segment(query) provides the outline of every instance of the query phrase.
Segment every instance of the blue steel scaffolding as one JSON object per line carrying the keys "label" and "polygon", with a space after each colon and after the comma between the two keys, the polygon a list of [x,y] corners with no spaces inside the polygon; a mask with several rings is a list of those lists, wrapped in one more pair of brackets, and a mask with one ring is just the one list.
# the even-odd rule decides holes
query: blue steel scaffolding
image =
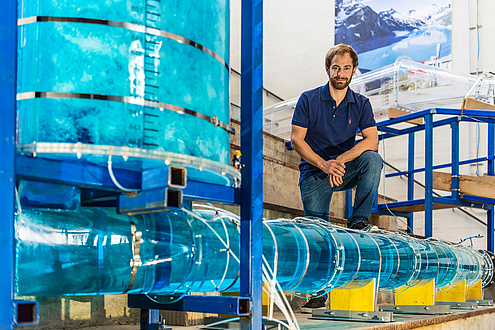
{"label": "blue steel scaffolding", "polygon": [[[160,321],[158,309],[236,314],[240,317],[241,329],[262,329],[262,323],[262,216],[263,197],[262,192],[262,96],[262,34],[263,4],[261,0],[242,0],[241,115],[241,149],[245,166],[242,171],[241,202],[241,253],[240,276],[240,297],[186,296],[176,303],[167,305],[157,304],[141,295],[129,295],[129,305],[142,309],[141,329],[158,329]],[[67,161],[60,161],[16,155],[15,147],[17,28],[17,1],[8,0],[1,11],[0,40],[3,48],[0,54],[0,86],[3,96],[0,102],[1,126],[0,150],[2,155],[0,166],[1,197],[4,202],[1,209],[2,229],[0,233],[0,272],[2,276],[0,283],[0,329],[11,329],[18,324],[36,324],[36,303],[15,301],[13,292],[14,268],[14,219],[15,185],[16,179],[23,178],[52,181],[97,189],[103,187],[107,189],[113,186],[104,168],[88,165],[82,168],[80,164]],[[188,187],[184,191],[184,198],[196,198],[235,203],[234,188],[192,182],[188,182]],[[143,173],[122,170],[115,175],[132,189],[142,187]]]}
{"label": "blue steel scaffolding", "polygon": [[[407,176],[408,199],[406,201],[392,202],[385,204],[376,203],[371,213],[387,215],[393,214],[407,218],[409,227],[413,228],[413,211],[425,211],[425,237],[431,237],[433,233],[433,210],[437,208],[444,208],[462,206],[483,209],[487,211],[487,250],[494,252],[494,209],[495,199],[462,194],[459,191],[459,166],[487,161],[487,174],[493,177],[494,173],[495,146],[495,111],[461,109],[452,109],[432,108],[377,123],[381,140],[403,135],[408,136],[408,170],[389,174],[384,177]],[[459,160],[459,128],[461,122],[483,123],[488,125],[488,131],[487,156],[471,159]],[[433,165],[433,147],[434,143],[433,132],[435,128],[450,125],[452,150],[450,163]],[[451,193],[447,196],[434,196],[433,189],[433,170],[451,168]],[[425,142],[424,146],[425,164],[424,168],[415,168],[415,134],[424,130]],[[425,172],[425,186],[424,198],[414,200],[414,175],[420,172]],[[411,126],[404,128],[394,128],[397,124],[406,122],[418,118],[424,118],[424,124]],[[349,213],[351,203],[350,194],[348,196],[346,209]],[[435,120],[436,115],[441,119]]]}

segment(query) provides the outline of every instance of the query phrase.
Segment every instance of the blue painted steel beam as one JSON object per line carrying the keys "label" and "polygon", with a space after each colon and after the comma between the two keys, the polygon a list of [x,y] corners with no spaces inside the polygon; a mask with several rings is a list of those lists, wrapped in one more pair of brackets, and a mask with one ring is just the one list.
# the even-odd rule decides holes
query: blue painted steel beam
{"label": "blue painted steel beam", "polygon": [[378,122],[377,125],[378,131],[382,127],[388,126],[399,123],[408,121],[413,119],[420,118],[426,115],[427,114],[431,113],[432,109],[426,109],[428,110],[424,110],[404,115],[391,119],[385,120],[387,121]]}
{"label": "blue painted steel beam", "polygon": [[162,329],[162,318],[159,310],[147,309],[141,309],[140,313],[140,330],[158,330]]}
{"label": "blue painted steel beam", "polygon": [[0,52],[0,89],[2,97],[0,99],[0,154],[2,158],[0,162],[0,199],[2,203],[0,210],[0,261],[0,329],[12,329],[14,324],[13,278],[14,252],[14,205],[15,183],[15,126],[16,104],[16,60],[17,38],[17,1],[7,0],[2,3],[2,9],[0,13],[0,44],[2,48]]}
{"label": "blue painted steel beam", "polygon": [[[385,176],[386,178],[391,177],[406,175],[410,174],[411,173],[415,173],[424,172],[426,168],[419,168],[417,169],[387,174]],[[495,157],[491,156],[492,157],[482,157],[468,160],[460,161],[459,160],[459,165],[464,165],[481,162],[491,160],[493,160]],[[441,164],[433,166],[433,170],[438,169],[452,167],[452,163],[447,163],[445,164]]]}
{"label": "blue painted steel beam", "polygon": [[409,219],[411,213],[389,210],[387,207],[391,208],[390,203],[386,203],[388,204],[378,204],[376,209],[372,209],[372,213],[375,214],[385,215],[390,216],[396,216],[403,217],[407,219]]}
{"label": "blue painted steel beam", "polygon": [[[414,168],[415,143],[415,132],[408,134],[408,173],[409,171],[408,178],[408,185],[407,200],[414,200],[414,173],[411,172]],[[407,231],[411,233],[413,232],[414,220],[412,211],[409,215],[407,225],[408,226]]]}
{"label": "blue painted steel beam", "polygon": [[[489,159],[487,169],[487,174],[492,176],[495,175],[495,162],[492,157],[495,155],[495,124],[488,124],[488,142],[487,151]],[[487,250],[494,252],[494,227],[495,209],[492,205],[487,213]]]}
{"label": "blue painted steel beam", "polygon": [[437,114],[459,115],[474,117],[483,118],[494,118],[495,116],[495,111],[487,110],[480,110],[462,109],[464,110],[456,109],[441,108],[437,108],[435,109]]}
{"label": "blue painted steel beam", "polygon": [[352,214],[353,207],[352,204],[352,189],[350,189],[345,191],[345,218],[348,219],[349,219]]}
{"label": "blue painted steel beam", "polygon": [[186,187],[182,190],[183,194],[183,199],[196,200],[211,201],[223,203],[234,204],[238,203],[239,199],[237,196],[239,193],[238,189],[234,189],[233,187],[230,187],[207,183],[200,182],[190,180],[192,181],[188,181]]}
{"label": "blue painted steel beam", "polygon": [[389,133],[389,134],[393,136],[397,136],[402,134],[401,132],[402,130],[385,126],[381,126],[379,130],[383,132]]}
{"label": "blue painted steel beam", "polygon": [[[121,192],[114,184],[109,175],[107,167],[94,164],[74,162],[23,156],[18,155],[16,158],[16,172],[17,178],[37,181],[41,181],[71,185],[85,188],[102,189],[117,192]],[[198,200],[210,201],[233,204],[238,202],[236,190],[232,187],[189,180],[186,186],[183,190],[183,199]],[[150,175],[154,173],[160,178],[168,182],[168,171],[163,172],[161,171],[148,172],[146,176],[139,172],[120,169],[113,169],[114,174],[118,182],[123,186],[129,189],[141,190],[141,186],[142,178],[149,178],[151,181]],[[150,186],[151,187],[158,186],[158,183]],[[161,186],[167,185],[162,181]],[[151,182],[158,182],[154,178]]]}
{"label": "blue painted steel beam", "polygon": [[244,316],[249,315],[249,305],[250,299],[245,297],[217,296],[187,295],[175,303],[167,304],[160,303],[156,300],[152,300],[146,295],[136,295],[132,294],[128,296],[128,306],[132,308],[138,308],[162,310],[185,311],[193,312],[214,313]]}
{"label": "blue painted steel beam", "polygon": [[[407,128],[398,130],[395,130],[395,135],[392,136],[409,134],[415,132],[422,131],[426,128],[424,124],[423,125],[419,125],[412,127]],[[451,123],[456,121],[460,121],[458,117],[452,117],[433,122],[433,128],[438,127],[450,124]],[[388,131],[385,126],[383,126],[378,129],[381,131]]]}
{"label": "blue painted steel beam", "polygon": [[241,150],[246,166],[242,168],[241,205],[241,224],[240,251],[241,255],[240,272],[240,296],[251,298],[251,317],[240,317],[240,330],[257,329],[262,329],[262,259],[263,247],[262,243],[263,181],[263,162],[262,158],[263,148],[263,109],[262,105],[263,93],[262,39],[263,31],[263,0],[242,0],[241,13]]}
{"label": "blue painted steel beam", "polygon": [[[495,117],[495,111],[479,110],[471,110],[467,109],[461,110],[457,109],[435,108],[420,111],[408,114],[402,116],[377,123],[378,131],[382,127],[384,127],[418,118],[424,117],[426,114],[433,113],[449,115],[458,116],[462,116],[459,120],[469,120],[469,117],[480,120],[488,122],[492,122]],[[402,134],[406,134],[410,133],[406,128],[405,130],[401,130]],[[409,129],[417,130],[415,126]]]}
{"label": "blue painted steel beam", "polygon": [[488,199],[483,199],[485,200],[477,199],[472,199],[471,201],[471,197],[478,197],[476,196],[467,195],[463,195],[458,199],[454,199],[451,197],[433,197],[433,203],[439,203],[458,206],[477,208],[481,209],[485,209],[489,208],[489,203],[486,203],[490,200]]}
{"label": "blue painted steel beam", "polygon": [[459,122],[451,122],[451,145],[452,149],[451,156],[451,198],[457,200],[459,199]]}
{"label": "blue painted steel beam", "polygon": [[389,138],[397,136],[395,135],[386,133],[384,134],[379,134],[379,140],[383,140]]}
{"label": "blue painted steel beam", "polygon": [[[47,159],[36,157],[16,156],[16,175],[20,178],[37,181],[42,181],[66,184],[80,187],[105,189],[118,191],[111,178],[106,167],[93,164]],[[130,189],[141,189],[141,172],[125,170],[114,168],[113,172],[118,182],[124,187]]]}
{"label": "blue painted steel beam", "polygon": [[[490,209],[490,205],[495,205],[495,199],[490,198],[471,195],[467,195],[463,194],[462,196],[461,194],[461,202],[462,200],[469,203],[465,206],[469,206],[479,208]],[[476,202],[476,205],[471,204]]]}
{"label": "blue painted steel beam", "polygon": [[144,170],[141,175],[142,175],[142,180],[141,188],[144,190],[149,190],[169,186],[170,168],[166,165],[151,169],[147,170]]}
{"label": "blue painted steel beam", "polygon": [[385,210],[388,208],[387,207],[391,209],[401,207],[413,206],[418,205],[424,204],[425,200],[423,199],[414,199],[416,200],[411,200],[395,202],[391,202],[386,204],[378,204],[378,209],[381,210]]}
{"label": "blue painted steel beam", "polygon": [[[479,208],[482,209],[487,209],[489,204],[487,199],[480,199],[476,196],[463,195],[462,198],[469,198],[473,197],[473,199],[467,200],[455,200],[449,197],[433,197],[432,200],[433,203],[438,203],[450,205]],[[416,200],[411,200],[395,202],[391,202],[386,204],[378,204],[378,210],[380,214],[389,214],[387,207],[396,215],[400,214],[392,209],[396,208],[403,207],[408,207],[425,204],[425,199],[414,199]],[[409,213],[403,213],[402,217],[407,217]]]}
{"label": "blue painted steel beam", "polygon": [[425,239],[433,236],[433,169],[433,114],[426,114],[425,117],[425,215]]}
{"label": "blue painted steel beam", "polygon": [[179,190],[164,188],[158,188],[151,190],[143,190],[134,195],[122,194],[118,196],[118,200],[117,207],[118,205],[117,213],[122,214],[137,214],[149,212],[159,212],[163,211],[176,210],[182,208],[182,192]]}

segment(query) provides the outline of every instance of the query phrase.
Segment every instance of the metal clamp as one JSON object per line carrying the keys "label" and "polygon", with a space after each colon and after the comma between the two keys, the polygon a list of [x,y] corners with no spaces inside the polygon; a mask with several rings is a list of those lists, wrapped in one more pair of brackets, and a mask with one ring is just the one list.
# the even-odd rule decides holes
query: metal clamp
{"label": "metal clamp", "polygon": [[132,274],[131,279],[127,288],[123,293],[127,293],[132,287],[135,281],[137,273],[137,267],[142,266],[142,261],[139,254],[140,248],[140,244],[142,236],[142,232],[137,230],[135,223],[132,221],[130,221],[132,235],[132,254],[133,258],[130,261],[130,265],[132,268]]}

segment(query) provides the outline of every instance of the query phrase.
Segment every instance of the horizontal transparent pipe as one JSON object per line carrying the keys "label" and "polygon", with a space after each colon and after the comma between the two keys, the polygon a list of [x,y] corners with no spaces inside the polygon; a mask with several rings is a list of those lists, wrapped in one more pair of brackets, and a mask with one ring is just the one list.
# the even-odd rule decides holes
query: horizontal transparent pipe
{"label": "horizontal transparent pipe", "polygon": [[[206,208],[189,211],[167,212],[128,216],[116,214],[114,209],[82,207],[79,211],[56,211],[37,209],[24,209],[16,214],[16,294],[20,296],[113,294],[130,293],[165,295],[177,295],[194,292],[239,291],[239,237],[238,218],[230,213]],[[385,290],[404,290],[426,279],[435,279],[438,288],[451,286],[463,280],[469,285],[481,280],[485,286],[493,279],[493,263],[483,252],[434,240],[421,240],[400,234],[361,232],[333,226],[325,222],[312,219],[299,218],[294,220],[273,220],[264,222],[263,241],[265,262],[275,274],[283,290],[299,294],[321,295],[330,290],[377,278],[378,287]]]}

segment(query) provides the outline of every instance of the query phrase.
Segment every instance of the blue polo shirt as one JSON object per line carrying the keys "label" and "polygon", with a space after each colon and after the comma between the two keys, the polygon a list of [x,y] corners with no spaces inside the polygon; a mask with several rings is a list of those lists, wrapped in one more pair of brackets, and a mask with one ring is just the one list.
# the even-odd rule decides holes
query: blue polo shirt
{"label": "blue polo shirt", "polygon": [[[329,88],[329,82],[325,85],[303,93],[300,97],[297,103],[292,120],[292,124],[303,127],[307,129],[305,140],[315,153],[325,160],[334,159],[341,154],[351,149],[355,144],[355,137],[358,129],[363,130],[370,127],[376,126],[371,105],[368,99],[360,94],[353,92],[349,87],[344,99],[337,108],[336,102],[331,96]],[[299,183],[306,178],[322,171],[321,170],[302,159],[299,166],[300,172],[300,178]]]}

